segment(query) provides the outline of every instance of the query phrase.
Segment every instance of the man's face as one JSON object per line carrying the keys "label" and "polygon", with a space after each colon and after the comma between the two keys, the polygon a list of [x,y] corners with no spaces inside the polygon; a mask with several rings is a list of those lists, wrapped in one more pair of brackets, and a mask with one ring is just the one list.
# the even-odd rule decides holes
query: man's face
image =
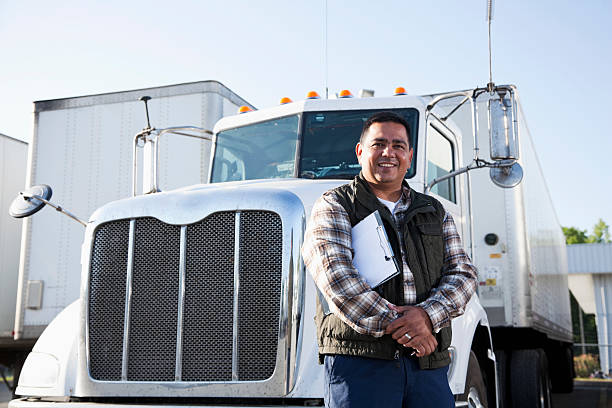
{"label": "man's face", "polygon": [[411,163],[413,151],[409,144],[407,132],[403,125],[393,122],[373,123],[364,136],[363,143],[358,143],[356,147],[356,154],[366,180],[375,188],[383,190],[397,190],[401,188],[401,184]]}

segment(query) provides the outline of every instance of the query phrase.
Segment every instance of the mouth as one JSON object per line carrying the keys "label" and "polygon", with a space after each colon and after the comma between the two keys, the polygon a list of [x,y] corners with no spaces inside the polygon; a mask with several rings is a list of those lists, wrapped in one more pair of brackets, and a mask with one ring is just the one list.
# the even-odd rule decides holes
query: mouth
{"label": "mouth", "polygon": [[397,167],[397,164],[389,162],[381,162],[376,164],[380,167],[387,168]]}

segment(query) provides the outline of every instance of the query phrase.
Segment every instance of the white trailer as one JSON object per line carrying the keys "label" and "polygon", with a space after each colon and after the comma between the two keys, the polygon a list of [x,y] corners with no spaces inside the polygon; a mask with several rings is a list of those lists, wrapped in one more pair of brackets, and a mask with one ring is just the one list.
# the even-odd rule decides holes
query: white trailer
{"label": "white trailer", "polygon": [[[531,399],[530,393],[539,394],[547,392],[546,383],[550,381],[554,392],[571,392],[573,388],[573,370],[572,327],[569,298],[566,245],[534,146],[521,105],[517,103],[515,114],[520,138],[520,155],[518,162],[526,170],[522,180],[515,188],[503,189],[491,183],[489,171],[477,170],[466,174],[471,187],[472,229],[465,241],[479,270],[479,296],[488,316],[497,357],[498,370],[505,387],[501,396],[509,407],[513,395]],[[472,113],[467,103],[451,115],[452,120],[460,129],[470,129],[472,120]],[[461,102],[457,97],[440,103],[440,116],[447,114]],[[479,157],[492,162],[488,141],[482,137],[479,141]],[[478,111],[487,113],[487,98],[479,98],[475,105]],[[464,157],[473,156],[473,143],[464,143],[462,148]],[[478,125],[479,129],[487,129],[489,116],[479,115]]]}
{"label": "white trailer", "polygon": [[[409,120],[415,155],[407,180],[413,189],[435,195],[455,218],[464,241],[486,276],[479,277],[488,303],[498,298],[487,293],[515,274],[523,285],[516,289],[522,296],[535,295],[524,283],[536,272],[522,267],[530,261],[527,223],[523,221],[528,193],[481,189],[479,180],[490,182],[485,170],[466,171],[485,166],[493,168],[495,182],[506,187],[517,184],[516,127],[519,106],[514,86],[498,87],[490,94],[482,89],[424,97],[402,95],[380,98],[310,99],[221,119],[215,126],[210,183],[114,201],[98,209],[87,221],[82,252],[80,299],[64,310],[43,334],[25,364],[17,393],[28,398],[10,402],[12,408],[84,405],[126,406],[137,402],[157,406],[185,404],[207,406],[315,406],[323,404],[323,369],[318,364],[314,321],[316,289],[301,260],[300,250],[305,226],[315,199],[323,192],[352,178],[360,170],[353,151],[364,121],[376,111],[392,110]],[[505,394],[513,406],[550,406],[546,356],[541,344],[522,343],[522,350],[498,354],[507,370],[498,366],[487,315],[476,294],[470,301],[464,315],[452,321],[453,335],[448,381],[459,406],[503,406]],[[493,121],[486,123],[486,109],[468,111],[494,133],[490,143],[496,150],[493,160],[473,159],[475,148],[472,122],[460,119],[466,102],[479,106],[490,102]],[[497,212],[510,216],[481,215],[478,200],[490,200],[504,198]],[[484,230],[498,235],[500,258],[480,243]],[[496,324],[543,334],[526,319]],[[510,258],[512,270],[502,264],[494,277],[489,261]],[[533,163],[524,147],[528,137],[522,141],[525,173],[531,175]],[[155,190],[155,177],[145,177],[144,191]],[[535,355],[538,365],[515,364]],[[509,311],[528,303],[512,300]],[[516,368],[523,370],[523,377],[511,375]],[[533,385],[518,380],[535,378]]]}
{"label": "white trailer", "polygon": [[[153,98],[149,103],[150,113],[156,124],[166,127],[170,124],[188,124],[210,130],[221,117],[236,113],[239,106],[251,105],[216,80],[198,82],[88,96],[34,102],[34,133],[31,141],[26,173],[26,158],[24,154],[14,154],[2,165],[12,166],[16,175],[27,175],[27,180],[12,179],[9,191],[3,187],[7,200],[25,185],[42,184],[52,185],[55,198],[77,215],[87,217],[97,208],[105,203],[132,195],[132,169],[134,145],[134,135],[147,125],[145,107],[139,98],[149,96]],[[21,259],[13,267],[12,272],[3,270],[2,279],[8,279],[15,284],[2,286],[2,293],[6,292],[12,307],[1,310],[8,315],[1,323],[12,322],[7,332],[22,346],[19,351],[30,351],[34,342],[56,315],[79,297],[82,228],[67,218],[57,216],[50,208],[23,221],[23,235],[7,231],[1,235],[12,260]],[[159,169],[157,189],[169,189],[207,181],[211,141],[186,137],[159,140],[158,155]],[[8,208],[3,207],[2,222],[10,222],[11,228],[22,223],[14,219],[8,220]]]}
{"label": "white trailer", "polygon": [[6,366],[13,366],[19,361],[25,360],[25,355],[19,352],[24,349],[31,349],[33,341],[16,341],[13,337],[19,262],[19,248],[21,233],[22,221],[9,216],[8,209],[15,195],[24,188],[26,175],[27,143],[0,133],[0,364]]}

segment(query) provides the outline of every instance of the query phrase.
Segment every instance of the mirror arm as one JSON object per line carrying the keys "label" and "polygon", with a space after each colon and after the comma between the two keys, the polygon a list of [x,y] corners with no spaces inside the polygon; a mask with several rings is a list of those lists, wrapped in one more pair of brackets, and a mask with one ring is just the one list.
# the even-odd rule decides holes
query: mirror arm
{"label": "mirror arm", "polygon": [[58,205],[56,205],[42,197],[38,195],[32,194],[31,195],[22,193],[21,194],[23,198],[28,201],[32,199],[36,199],[54,208],[55,210],[64,214],[70,218],[76,221],[85,227],[87,227],[87,223],[65,209]]}
{"label": "mirror arm", "polygon": [[[159,186],[158,173],[159,151],[159,142],[162,136],[169,134],[185,136],[202,140],[207,140],[213,142],[213,137],[212,139],[213,132],[209,130],[193,126],[180,126],[178,127],[173,127],[162,129],[159,131],[155,138],[153,164],[153,184],[150,188],[150,192],[155,192],[159,191],[158,186]],[[196,133],[185,133],[187,132],[198,132]]]}
{"label": "mirror arm", "polygon": [[503,167],[509,164],[502,165],[498,163],[493,163],[480,159],[476,159],[468,165],[445,175],[435,179],[431,181],[431,183],[425,186],[425,192],[426,194],[430,192],[433,186],[441,182],[449,179],[472,170],[487,167]]}

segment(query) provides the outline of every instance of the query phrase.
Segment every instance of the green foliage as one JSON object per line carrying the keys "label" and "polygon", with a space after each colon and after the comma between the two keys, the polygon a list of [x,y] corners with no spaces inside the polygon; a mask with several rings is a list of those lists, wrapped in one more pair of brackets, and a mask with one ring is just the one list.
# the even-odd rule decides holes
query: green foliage
{"label": "green foliage", "polygon": [[593,230],[593,234],[589,235],[590,242],[601,243],[611,243],[610,237],[609,226],[600,218],[597,224],[594,225]]}
{"label": "green foliage", "polygon": [[566,244],[570,245],[575,244],[588,243],[587,230],[580,230],[573,227],[562,227],[562,229],[566,239]]}
{"label": "green foliage", "polygon": [[566,239],[566,244],[570,245],[574,244],[591,243],[608,243],[612,242],[608,225],[600,218],[597,223],[593,227],[593,233],[588,235],[587,234],[587,230],[581,230],[574,227],[562,227],[562,229]]}
{"label": "green foliage", "polygon": [[585,355],[575,356],[574,359],[574,365],[576,377],[581,378],[589,378],[590,374],[595,371],[599,370],[599,360],[597,356],[590,354],[583,354]]}

